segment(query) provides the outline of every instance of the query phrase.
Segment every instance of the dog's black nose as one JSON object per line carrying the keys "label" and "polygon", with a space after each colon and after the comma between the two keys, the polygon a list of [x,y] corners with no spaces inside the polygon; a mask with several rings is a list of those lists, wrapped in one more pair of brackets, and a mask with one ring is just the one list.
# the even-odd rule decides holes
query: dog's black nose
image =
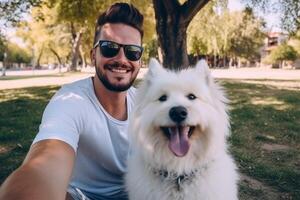
{"label": "dog's black nose", "polygon": [[169,115],[172,120],[177,123],[179,123],[186,119],[188,113],[186,108],[182,106],[178,106],[176,107],[172,107],[169,112]]}

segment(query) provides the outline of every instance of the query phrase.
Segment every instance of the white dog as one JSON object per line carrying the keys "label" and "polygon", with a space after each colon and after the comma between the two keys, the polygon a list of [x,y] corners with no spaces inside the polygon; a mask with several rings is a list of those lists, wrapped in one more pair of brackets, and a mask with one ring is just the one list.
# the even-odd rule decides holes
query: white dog
{"label": "white dog", "polygon": [[130,121],[129,134],[132,150],[128,160],[128,172],[126,176],[126,185],[131,200],[238,200],[237,190],[238,174],[233,160],[227,151],[226,139],[229,134],[229,121],[226,109],[226,100],[221,89],[211,78],[206,61],[199,61],[195,68],[191,68],[178,72],[165,70],[155,59],[151,59],[148,73],[138,91],[136,106]]}

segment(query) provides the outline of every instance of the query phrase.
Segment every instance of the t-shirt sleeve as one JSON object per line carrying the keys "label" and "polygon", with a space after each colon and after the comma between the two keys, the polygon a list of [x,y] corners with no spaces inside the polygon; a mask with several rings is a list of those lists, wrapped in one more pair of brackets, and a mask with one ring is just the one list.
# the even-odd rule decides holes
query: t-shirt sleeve
{"label": "t-shirt sleeve", "polygon": [[70,145],[74,150],[76,152],[78,144],[79,138],[82,128],[83,124],[82,107],[84,104],[84,98],[79,94],[75,92],[70,91],[66,88],[62,88],[57,92],[46,107],[43,114],[41,123],[39,127],[39,131],[36,137],[33,142],[33,144],[46,139],[55,139],[60,140]]}

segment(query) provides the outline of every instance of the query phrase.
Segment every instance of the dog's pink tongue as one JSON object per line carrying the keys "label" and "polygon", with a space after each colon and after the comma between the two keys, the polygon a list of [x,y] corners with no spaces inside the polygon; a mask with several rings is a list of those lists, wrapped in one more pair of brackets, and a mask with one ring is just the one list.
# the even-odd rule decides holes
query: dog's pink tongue
{"label": "dog's pink tongue", "polygon": [[181,157],[185,156],[189,149],[190,143],[189,145],[188,134],[190,128],[187,126],[177,126],[175,127],[170,127],[169,130],[170,135],[169,148],[176,156]]}

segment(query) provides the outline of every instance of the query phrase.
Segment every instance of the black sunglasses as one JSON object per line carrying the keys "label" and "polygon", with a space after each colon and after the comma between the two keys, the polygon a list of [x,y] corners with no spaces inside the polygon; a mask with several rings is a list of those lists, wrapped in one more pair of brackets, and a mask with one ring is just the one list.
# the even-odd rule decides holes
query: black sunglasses
{"label": "black sunglasses", "polygon": [[143,49],[143,47],[136,45],[129,45],[121,44],[114,42],[106,40],[99,40],[94,46],[95,49],[99,44],[101,54],[105,57],[107,58],[111,58],[117,55],[121,47],[123,47],[124,52],[127,59],[131,61],[136,61],[140,59],[142,55]]}

